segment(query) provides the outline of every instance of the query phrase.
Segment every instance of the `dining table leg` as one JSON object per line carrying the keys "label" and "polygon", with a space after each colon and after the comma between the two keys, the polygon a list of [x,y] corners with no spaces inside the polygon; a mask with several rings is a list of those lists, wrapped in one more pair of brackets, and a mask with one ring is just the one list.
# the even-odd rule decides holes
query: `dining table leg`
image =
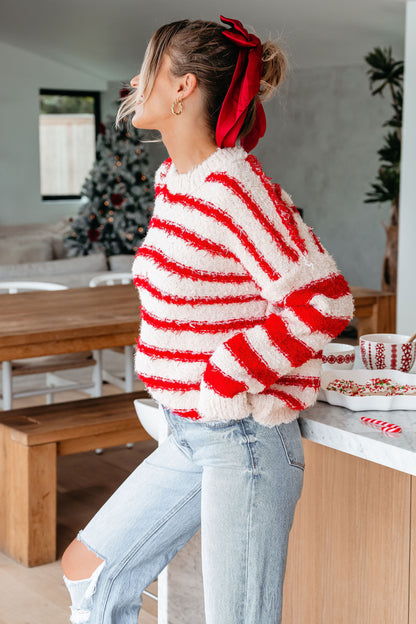
{"label": "dining table leg", "polygon": [[12,409],[12,366],[10,361],[2,361],[2,407],[3,411]]}

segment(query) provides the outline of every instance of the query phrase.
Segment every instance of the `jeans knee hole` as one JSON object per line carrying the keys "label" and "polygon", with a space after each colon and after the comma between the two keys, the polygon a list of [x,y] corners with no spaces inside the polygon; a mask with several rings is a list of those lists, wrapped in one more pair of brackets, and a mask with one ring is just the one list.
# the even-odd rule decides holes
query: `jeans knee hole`
{"label": "jeans knee hole", "polygon": [[87,579],[73,581],[64,576],[64,581],[70,595],[72,604],[71,607],[71,616],[70,620],[72,624],[88,624],[93,601],[92,598],[96,590],[98,579],[106,562],[104,560],[94,571],[92,575]]}

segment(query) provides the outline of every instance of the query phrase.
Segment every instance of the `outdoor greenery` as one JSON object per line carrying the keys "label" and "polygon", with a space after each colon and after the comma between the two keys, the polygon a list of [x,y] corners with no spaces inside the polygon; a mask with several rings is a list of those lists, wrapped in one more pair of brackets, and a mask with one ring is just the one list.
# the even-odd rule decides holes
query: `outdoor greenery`
{"label": "outdoor greenery", "polygon": [[77,96],[50,94],[40,94],[40,114],[94,114],[94,98],[90,96]]}

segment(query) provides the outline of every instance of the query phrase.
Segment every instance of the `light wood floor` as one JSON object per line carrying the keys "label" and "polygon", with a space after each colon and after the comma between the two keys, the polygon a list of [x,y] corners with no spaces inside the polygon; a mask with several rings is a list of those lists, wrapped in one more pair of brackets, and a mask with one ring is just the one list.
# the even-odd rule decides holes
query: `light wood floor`
{"label": "light wood floor", "polygon": [[[135,444],[133,448],[119,447],[105,450],[101,456],[93,452],[67,456],[59,458],[58,469],[58,554],[60,558],[64,549],[118,486],[144,458],[156,448],[156,444],[153,440]],[[63,582],[60,561],[50,564],[29,569],[18,564],[0,553],[0,624],[67,624],[69,620],[69,596]],[[145,597],[138,624],[157,624],[157,605],[151,598]],[[43,403],[43,397],[32,397],[15,401],[14,408]],[[85,394],[72,392],[56,394],[56,402],[61,401],[85,398]],[[105,395],[121,391],[107,383],[104,387]],[[153,593],[157,593],[156,582],[150,588]]]}

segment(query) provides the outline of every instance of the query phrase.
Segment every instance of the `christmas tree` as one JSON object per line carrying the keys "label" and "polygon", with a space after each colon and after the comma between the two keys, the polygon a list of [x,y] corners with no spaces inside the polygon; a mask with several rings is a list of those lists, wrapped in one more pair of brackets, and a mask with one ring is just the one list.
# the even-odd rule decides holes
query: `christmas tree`
{"label": "christmas tree", "polygon": [[71,221],[71,229],[64,239],[64,243],[68,250],[68,256],[86,255],[104,251],[107,256],[122,254],[134,254],[146,233],[153,206],[153,175],[150,169],[147,153],[140,141],[141,135],[134,127],[125,125],[121,128],[116,128],[112,119],[105,124],[100,124],[96,148],[96,160],[81,190],[82,204],[77,217]]}

